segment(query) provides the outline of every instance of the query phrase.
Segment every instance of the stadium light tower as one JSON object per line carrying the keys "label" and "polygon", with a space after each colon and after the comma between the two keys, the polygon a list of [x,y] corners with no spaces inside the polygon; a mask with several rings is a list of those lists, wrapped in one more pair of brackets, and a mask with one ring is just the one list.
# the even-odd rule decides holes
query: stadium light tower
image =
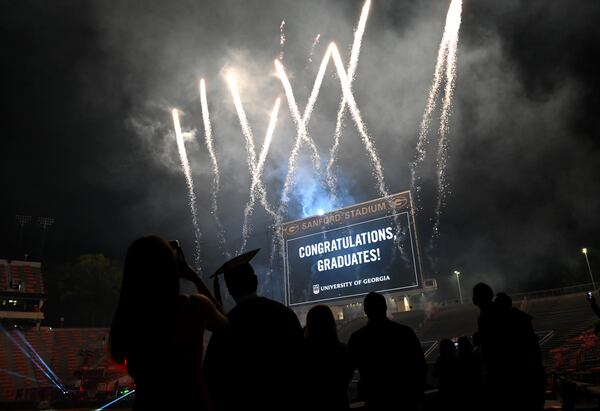
{"label": "stadium light tower", "polygon": [[582,251],[582,252],[584,255],[587,265],[589,274],[592,282],[592,286],[595,291],[596,289],[596,287],[593,275],[589,261],[587,254],[588,252],[587,248],[583,248]]}
{"label": "stadium light tower", "polygon": [[20,253],[22,250],[23,237],[23,233],[24,227],[30,223],[32,219],[32,217],[31,216],[21,215],[16,215],[15,217],[15,221],[19,227],[19,233],[17,247],[17,253]]}
{"label": "stadium light tower", "polygon": [[463,304],[463,300],[461,287],[460,282],[460,272],[456,270],[453,272],[456,276],[457,283],[459,295],[460,304]]}
{"label": "stadium light tower", "polygon": [[45,241],[46,237],[46,231],[52,226],[55,221],[55,219],[51,217],[38,217],[37,221],[38,223],[42,228],[42,241],[40,255],[40,261],[42,261],[44,252]]}

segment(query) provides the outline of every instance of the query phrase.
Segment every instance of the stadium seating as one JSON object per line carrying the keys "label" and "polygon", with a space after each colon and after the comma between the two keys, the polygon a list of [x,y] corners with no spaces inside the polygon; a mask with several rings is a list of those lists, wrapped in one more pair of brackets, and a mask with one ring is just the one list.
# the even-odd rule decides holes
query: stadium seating
{"label": "stadium seating", "polygon": [[[108,329],[55,329],[43,328],[39,330],[31,329],[22,333],[38,354],[48,365],[65,386],[75,386],[80,379],[82,373],[88,370],[101,368],[115,370],[125,373],[123,368],[113,363],[107,353],[106,345]],[[46,387],[54,387],[41,370],[34,366],[33,361],[27,357],[31,354],[17,334],[18,330],[9,330],[7,335],[0,332],[0,369],[11,372],[0,372],[0,400],[6,401],[15,399],[18,390]],[[19,343],[23,350],[18,347],[15,342]]]}

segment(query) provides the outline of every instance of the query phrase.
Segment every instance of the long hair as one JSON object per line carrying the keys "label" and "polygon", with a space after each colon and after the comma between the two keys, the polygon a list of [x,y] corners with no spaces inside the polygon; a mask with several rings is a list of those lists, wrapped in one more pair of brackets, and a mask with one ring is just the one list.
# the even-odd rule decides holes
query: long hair
{"label": "long hair", "polygon": [[311,308],[307,314],[306,323],[306,341],[322,344],[331,344],[339,342],[334,316],[330,308],[326,305],[318,305]]}
{"label": "long hair", "polygon": [[152,350],[153,343],[160,343],[160,335],[170,335],[168,328],[173,325],[172,316],[175,310],[175,304],[179,289],[179,283],[175,255],[169,243],[161,237],[153,235],[140,238],[132,243],[127,252],[124,267],[120,298],[111,328],[109,344],[111,356],[116,362],[121,363],[128,361],[128,368],[135,367],[131,360],[141,359]]}

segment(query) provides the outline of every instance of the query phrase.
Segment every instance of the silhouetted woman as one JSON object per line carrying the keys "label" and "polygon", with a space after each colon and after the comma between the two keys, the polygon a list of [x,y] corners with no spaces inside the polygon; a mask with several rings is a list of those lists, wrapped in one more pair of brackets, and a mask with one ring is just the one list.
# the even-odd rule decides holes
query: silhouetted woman
{"label": "silhouetted woman", "polygon": [[[205,285],[185,261],[177,242],[170,243],[155,235],[141,238],[132,243],[126,254],[120,298],[110,331],[110,349],[113,360],[125,364],[136,385],[134,410],[161,409],[190,409],[201,410],[210,409],[202,372],[203,338],[205,329],[215,332],[221,332],[227,329],[227,321]],[[179,281],[180,277],[194,282],[200,294],[179,295]]]}
{"label": "silhouetted woman", "polygon": [[347,392],[354,370],[349,350],[346,345],[339,341],[334,316],[329,307],[325,305],[317,305],[309,310],[306,320],[305,337],[306,358],[305,362],[307,373],[306,379],[307,383],[306,409],[341,410],[346,410],[350,407]]}

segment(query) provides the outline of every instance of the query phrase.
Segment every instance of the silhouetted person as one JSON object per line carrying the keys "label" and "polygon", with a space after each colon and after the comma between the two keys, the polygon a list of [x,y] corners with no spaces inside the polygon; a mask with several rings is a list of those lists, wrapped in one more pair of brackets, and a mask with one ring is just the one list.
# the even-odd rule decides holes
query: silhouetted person
{"label": "silhouetted person", "polygon": [[400,407],[404,410],[413,410],[417,408],[422,396],[425,382],[426,370],[426,362],[418,339],[413,330],[408,327],[389,320],[386,315],[387,305],[383,295],[372,292],[364,298],[364,311],[368,318],[367,325],[353,333],[349,341],[349,347],[360,374],[360,389],[359,394],[366,402],[367,409],[384,410]]}
{"label": "silhouetted person", "polygon": [[[203,338],[205,328],[219,334],[227,329],[227,319],[219,312],[218,305],[200,279],[185,261],[179,247],[157,236],[148,236],[136,240],[128,249],[125,261],[120,298],[110,331],[110,351],[113,359],[118,363],[125,364],[136,385],[134,410],[177,409],[188,409],[203,410],[210,409],[204,378],[202,374]],[[201,294],[179,295],[179,278],[184,278],[194,282]]]}
{"label": "silhouetted person", "polygon": [[306,390],[304,394],[306,401],[306,409],[339,410],[349,410],[349,402],[347,394],[348,387],[354,372],[354,368],[349,350],[346,345],[339,341],[334,317],[330,308],[325,305],[318,305],[311,308],[306,316],[305,337],[305,357],[304,364],[306,368]]}
{"label": "silhouetted person", "polygon": [[454,387],[456,395],[458,408],[465,411],[478,410],[483,408],[482,398],[483,380],[481,359],[474,352],[474,348],[467,336],[461,336],[457,342],[456,371],[456,381]]}
{"label": "silhouetted person", "polygon": [[[600,317],[600,308],[597,303],[596,300],[591,291],[588,291],[587,297],[589,304],[590,302],[590,307],[594,313],[599,319]],[[594,327],[594,331],[595,335],[600,335],[600,322],[597,322]]]}
{"label": "silhouetted person", "polygon": [[205,360],[205,368],[209,389],[215,410],[258,410],[267,409],[292,410],[301,408],[300,398],[304,394],[302,386],[303,378],[301,366],[303,347],[303,330],[294,312],[280,303],[256,294],[258,281],[253,269],[249,262],[258,250],[254,250],[225,263],[214,275],[224,274],[226,284],[228,291],[237,304],[227,315],[230,323],[230,333],[226,338],[222,335],[213,335],[209,344]]}
{"label": "silhouetted person", "polygon": [[495,305],[500,311],[504,312],[509,311],[512,307],[512,299],[506,293],[502,292],[496,294],[496,296],[494,300]]}
{"label": "silhouetted person", "polygon": [[590,291],[590,295],[588,298],[589,303],[592,310],[596,315],[596,316],[600,318],[600,308],[596,302],[596,300],[592,293]]}
{"label": "silhouetted person", "polygon": [[508,296],[502,294],[498,302],[493,302],[493,291],[487,284],[479,283],[473,288],[473,301],[481,310],[481,314],[478,320],[478,330],[481,338],[482,356],[489,398],[498,409],[542,410],[544,404],[545,376],[539,344],[531,323],[532,317],[513,307],[512,302]]}
{"label": "silhouetted person", "polygon": [[479,358],[480,362],[481,362],[482,357],[481,352],[481,341],[480,336],[478,331],[475,331],[472,336],[473,353]]}
{"label": "silhouetted person", "polygon": [[457,410],[457,394],[456,390],[457,386],[457,369],[456,350],[454,342],[449,339],[444,339],[440,341],[439,350],[440,354],[434,366],[433,375],[438,381],[439,395],[439,408],[449,410]]}

